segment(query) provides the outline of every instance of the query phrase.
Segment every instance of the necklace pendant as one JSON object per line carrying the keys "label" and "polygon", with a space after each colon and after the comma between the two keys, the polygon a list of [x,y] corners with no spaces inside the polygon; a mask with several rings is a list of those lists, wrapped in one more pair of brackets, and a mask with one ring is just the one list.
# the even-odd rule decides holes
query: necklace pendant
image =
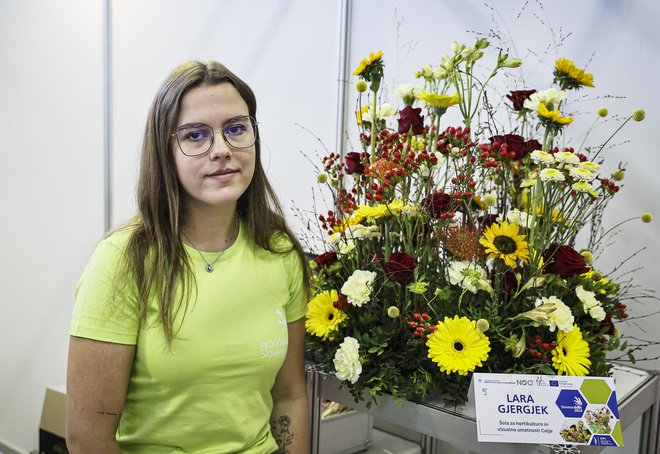
{"label": "necklace pendant", "polygon": [[212,264],[208,264],[208,262],[205,268],[208,273],[210,273],[214,271],[214,268]]}

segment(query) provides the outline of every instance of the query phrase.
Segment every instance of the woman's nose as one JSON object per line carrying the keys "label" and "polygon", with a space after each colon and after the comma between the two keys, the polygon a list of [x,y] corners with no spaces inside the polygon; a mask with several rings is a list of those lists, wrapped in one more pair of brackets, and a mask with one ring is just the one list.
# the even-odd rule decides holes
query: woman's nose
{"label": "woman's nose", "polygon": [[231,148],[225,140],[221,129],[214,131],[214,139],[209,152],[211,158],[214,159],[231,156]]}

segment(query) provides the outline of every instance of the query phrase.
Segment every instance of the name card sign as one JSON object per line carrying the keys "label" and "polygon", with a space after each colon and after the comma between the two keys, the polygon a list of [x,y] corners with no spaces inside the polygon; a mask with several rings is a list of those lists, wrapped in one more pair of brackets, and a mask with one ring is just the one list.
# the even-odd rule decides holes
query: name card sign
{"label": "name card sign", "polygon": [[538,375],[473,373],[473,379],[478,441],[483,442],[563,444],[602,446],[624,446],[615,390],[614,379],[610,377],[577,377]]}

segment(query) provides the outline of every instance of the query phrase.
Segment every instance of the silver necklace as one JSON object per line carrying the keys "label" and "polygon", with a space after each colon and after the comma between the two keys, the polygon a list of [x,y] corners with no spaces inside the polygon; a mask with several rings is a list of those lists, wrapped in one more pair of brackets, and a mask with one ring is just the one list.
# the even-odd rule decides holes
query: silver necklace
{"label": "silver necklace", "polygon": [[217,256],[213,262],[207,261],[205,257],[202,253],[187,235],[183,229],[181,231],[184,236],[197,252],[206,264],[205,269],[209,274],[215,270],[214,266],[218,261],[227,249],[231,247],[237,238],[239,222],[238,219],[238,215],[236,215],[236,220],[234,228],[231,239],[227,245],[223,250],[219,252]]}

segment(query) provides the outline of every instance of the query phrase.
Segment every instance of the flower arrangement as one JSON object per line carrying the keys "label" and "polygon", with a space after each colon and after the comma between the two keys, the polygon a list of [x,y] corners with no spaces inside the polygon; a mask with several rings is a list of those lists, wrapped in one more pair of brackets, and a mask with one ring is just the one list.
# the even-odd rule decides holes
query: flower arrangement
{"label": "flower arrangement", "polygon": [[[341,156],[333,152],[324,157],[316,179],[332,193],[332,208],[317,216],[326,248],[313,259],[314,297],[309,301],[306,324],[308,346],[321,368],[336,374],[356,398],[370,401],[385,392],[399,399],[417,400],[439,391],[447,403],[464,403],[472,371],[607,376],[611,367],[605,360],[607,352],[618,349],[632,353],[613,324],[629,316],[621,300],[626,287],[599,272],[592,261],[603,244],[602,213],[609,201],[618,193],[625,170],[623,164],[608,177],[601,173],[605,144],[577,149],[559,145],[574,119],[565,109],[565,99],[572,92],[594,86],[594,77],[563,57],[556,61],[551,88],[510,91],[503,105],[514,126],[503,132],[487,96],[488,83],[501,72],[520,66],[523,62],[499,51],[492,70],[484,77],[477,76],[476,63],[483,59],[490,44],[482,37],[471,47],[454,43],[451,55],[442,57],[439,67],[425,66],[415,73],[421,84],[402,85],[394,92],[401,100],[401,109],[382,102],[384,63],[382,51],[362,60],[354,73],[358,95],[356,113],[361,149]],[[440,123],[448,109],[458,109],[463,120],[461,125],[445,126]],[[631,120],[642,121],[646,113],[638,108],[616,131]],[[602,108],[595,120],[608,115]]]}

